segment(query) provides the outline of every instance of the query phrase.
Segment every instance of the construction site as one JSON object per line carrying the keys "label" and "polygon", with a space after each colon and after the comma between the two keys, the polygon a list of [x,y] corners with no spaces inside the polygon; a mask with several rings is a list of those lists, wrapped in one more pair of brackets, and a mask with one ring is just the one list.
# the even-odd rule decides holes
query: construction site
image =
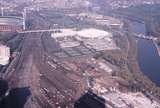
{"label": "construction site", "polygon": [[[147,92],[143,93],[142,90],[138,90],[129,84],[131,83],[118,74],[125,69],[126,64],[121,60],[127,57],[126,56],[123,51],[122,47],[117,44],[117,40],[121,34],[115,34],[111,29],[104,29],[101,27],[116,28],[114,27],[121,29],[123,23],[119,20],[112,19],[108,16],[99,18],[92,17],[92,22],[86,22],[90,17],[84,21],[82,16],[78,17],[66,15],[62,13],[51,10],[46,11],[42,10],[37,11],[34,10],[27,13],[25,9],[21,17],[16,17],[6,16],[0,17],[0,77],[2,81],[6,81],[8,83],[8,87],[4,93],[4,89],[0,89],[0,105],[4,108],[160,108],[160,105],[158,100]],[[129,44],[124,46],[128,48],[124,50],[130,50]]]}

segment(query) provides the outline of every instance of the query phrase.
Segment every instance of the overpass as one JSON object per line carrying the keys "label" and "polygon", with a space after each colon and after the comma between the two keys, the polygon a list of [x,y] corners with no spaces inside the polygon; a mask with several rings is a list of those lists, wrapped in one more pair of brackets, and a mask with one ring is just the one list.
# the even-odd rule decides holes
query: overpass
{"label": "overpass", "polygon": [[31,30],[18,32],[18,33],[23,34],[31,33],[35,33],[48,32],[56,32],[60,30],[61,29],[42,29],[40,30]]}
{"label": "overpass", "polygon": [[[23,31],[17,32],[21,34],[33,33],[37,33],[50,32],[57,32],[61,29],[42,29],[40,30],[33,30]],[[145,39],[149,40],[153,40],[154,41],[158,40],[158,38],[151,36],[147,36],[143,34],[139,34],[133,33],[133,35],[137,38]]]}
{"label": "overpass", "polygon": [[[131,32],[131,35],[135,36],[133,37],[144,39],[151,40],[155,41],[159,39],[160,38],[155,37],[150,35],[151,36],[148,35],[147,37],[147,35],[135,33]],[[128,31],[119,31],[121,30],[113,31],[111,29],[111,31],[122,35],[127,34],[128,34]]]}
{"label": "overpass", "polygon": [[143,34],[135,34],[134,32],[134,36],[137,38],[145,39],[149,40],[153,40],[154,41],[158,40],[158,38],[151,36],[147,36]]}

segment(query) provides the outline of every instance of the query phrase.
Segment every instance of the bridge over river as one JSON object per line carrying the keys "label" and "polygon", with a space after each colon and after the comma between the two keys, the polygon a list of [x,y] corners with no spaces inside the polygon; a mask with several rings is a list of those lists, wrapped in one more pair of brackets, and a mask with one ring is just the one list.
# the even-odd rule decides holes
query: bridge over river
{"label": "bridge over river", "polygon": [[133,35],[137,38],[148,39],[146,40],[151,40],[155,41],[159,39],[158,38],[151,36],[147,36],[143,34],[138,34],[134,33]]}

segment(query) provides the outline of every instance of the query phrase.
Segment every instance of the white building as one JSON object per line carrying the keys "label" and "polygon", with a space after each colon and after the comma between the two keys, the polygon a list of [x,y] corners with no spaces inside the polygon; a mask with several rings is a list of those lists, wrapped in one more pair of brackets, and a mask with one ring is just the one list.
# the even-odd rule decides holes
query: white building
{"label": "white building", "polygon": [[93,28],[88,28],[90,29],[84,29],[80,31],[77,32],[77,35],[82,38],[87,39],[85,38],[90,39],[100,39],[112,37],[112,33],[110,33],[106,31]]}
{"label": "white building", "polygon": [[73,29],[60,29],[59,32],[56,32],[52,33],[52,37],[55,38],[56,41],[60,43],[60,45],[62,48],[67,47],[72,47],[80,45],[81,44],[77,42],[83,42],[86,47],[97,50],[97,51],[106,50],[113,50],[118,49],[118,48],[115,43],[113,39],[113,36],[111,32],[98,29],[94,28],[87,28],[77,31]]}
{"label": "white building", "polygon": [[1,44],[0,47],[0,65],[7,65],[9,63],[10,53],[10,48],[6,46]]}
{"label": "white building", "polygon": [[107,31],[102,30],[93,28],[86,28],[88,29],[83,29],[79,31],[77,31],[73,29],[60,29],[60,32],[52,33],[52,37],[56,39],[59,38],[63,38],[61,37],[65,38],[69,37],[82,38],[87,39],[85,38],[90,39],[101,39],[106,37],[106,38],[110,37],[108,38],[112,37],[112,33],[111,33]]}

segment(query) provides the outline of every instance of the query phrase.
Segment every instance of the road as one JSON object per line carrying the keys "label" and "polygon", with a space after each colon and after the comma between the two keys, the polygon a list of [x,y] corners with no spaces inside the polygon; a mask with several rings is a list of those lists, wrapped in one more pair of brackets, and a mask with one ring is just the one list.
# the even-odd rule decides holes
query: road
{"label": "road", "polygon": [[34,33],[47,32],[51,32],[58,31],[58,29],[42,29],[40,30],[31,30],[19,32],[21,34]]}

